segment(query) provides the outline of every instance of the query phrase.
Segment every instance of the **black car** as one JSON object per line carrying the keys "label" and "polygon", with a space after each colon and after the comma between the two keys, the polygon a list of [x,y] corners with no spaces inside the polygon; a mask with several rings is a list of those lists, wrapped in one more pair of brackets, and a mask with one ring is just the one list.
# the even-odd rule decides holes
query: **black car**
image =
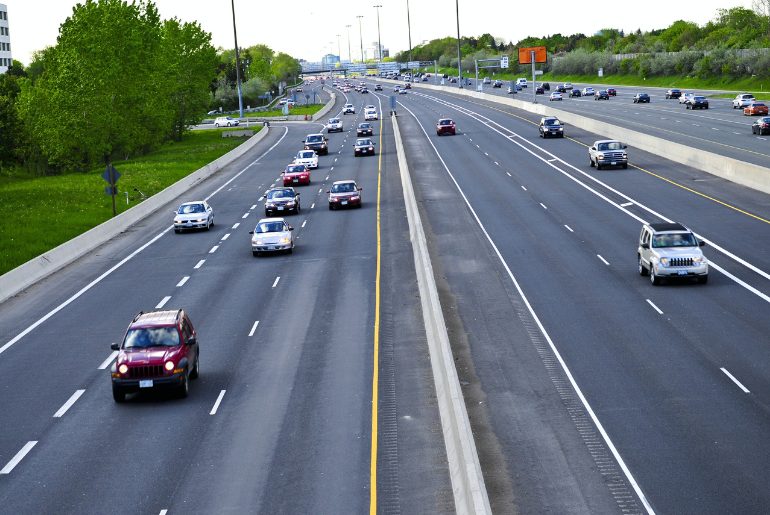
{"label": "black car", "polygon": [[301,211],[300,202],[300,194],[292,187],[276,187],[268,190],[265,194],[265,216],[269,217],[278,214],[282,214],[290,212],[297,214]]}
{"label": "black car", "polygon": [[540,119],[539,128],[539,137],[545,138],[553,136],[556,137],[564,137],[563,125],[557,117],[544,117]]}
{"label": "black car", "polygon": [[501,88],[503,84],[503,82],[499,80],[495,80],[493,84],[493,88]]}
{"label": "black car", "polygon": [[542,84],[543,89],[547,91],[550,91],[550,84],[546,82]]}
{"label": "black car", "polygon": [[[581,90],[577,88],[573,88],[570,92],[569,96],[572,97],[580,97],[583,95],[582,94]],[[565,88],[561,87],[559,88],[563,89]]]}
{"label": "black car", "polygon": [[366,136],[373,136],[373,129],[371,123],[363,122],[358,125],[356,132],[357,137]]}
{"label": "black car", "polygon": [[648,94],[644,93],[639,93],[634,96],[633,101],[635,103],[650,103],[650,98]]}
{"label": "black car", "polygon": [[709,103],[705,96],[693,96],[690,101],[686,103],[686,109],[709,109]]}
{"label": "black car", "polygon": [[606,90],[599,90],[594,93],[594,99],[597,100],[603,100],[601,99],[609,100],[610,95],[609,94]]}
{"label": "black car", "polygon": [[536,95],[540,94],[544,94],[544,88],[541,86],[539,86],[535,88],[535,93]]}
{"label": "black car", "polygon": [[328,155],[328,147],[327,143],[328,139],[323,136],[323,134],[309,134],[303,142],[305,150],[313,150],[319,155]]}
{"label": "black car", "polygon": [[354,147],[354,156],[356,157],[364,155],[375,155],[374,147],[374,143],[371,139],[367,138],[362,138],[356,140]]}
{"label": "black car", "polygon": [[665,98],[668,99],[678,99],[682,94],[681,90],[677,89],[669,89],[666,93]]}
{"label": "black car", "polygon": [[556,87],[556,91],[562,93],[566,93],[567,91],[566,87],[562,84]]}
{"label": "black car", "polygon": [[752,125],[752,134],[764,135],[765,134],[770,134],[770,116],[767,116],[756,119]]}

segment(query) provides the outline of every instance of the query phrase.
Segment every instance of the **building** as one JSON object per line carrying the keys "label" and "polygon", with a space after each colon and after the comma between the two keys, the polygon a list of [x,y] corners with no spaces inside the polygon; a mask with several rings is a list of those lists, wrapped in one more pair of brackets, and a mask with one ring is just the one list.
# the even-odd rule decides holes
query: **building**
{"label": "building", "polygon": [[340,57],[336,55],[332,54],[327,54],[322,57],[321,64],[324,66],[333,67],[337,66],[338,63],[340,63]]}
{"label": "building", "polygon": [[[373,60],[377,61],[381,60],[380,55],[378,51],[378,42],[374,41],[369,46],[365,47],[364,52],[366,60]],[[389,57],[389,50],[383,46],[382,49],[382,58]]]}
{"label": "building", "polygon": [[7,6],[4,4],[0,4],[0,73],[5,73],[12,64],[11,48],[7,10]]}

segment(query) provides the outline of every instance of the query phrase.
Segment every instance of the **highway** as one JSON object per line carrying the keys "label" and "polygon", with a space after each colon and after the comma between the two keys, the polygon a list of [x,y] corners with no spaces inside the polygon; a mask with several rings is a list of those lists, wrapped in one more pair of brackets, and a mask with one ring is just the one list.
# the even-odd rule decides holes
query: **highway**
{"label": "highway", "polygon": [[[170,205],[91,254],[0,306],[0,513],[453,513],[455,507],[422,318],[391,119],[377,122],[377,157],[353,158],[352,145],[364,103],[388,113],[390,94],[338,94],[334,116],[349,99],[358,114],[342,116],[346,132],[329,135],[330,151],[301,192],[302,213],[289,216],[299,240],[293,255],[252,257],[248,232],[262,215],[261,197],[319,122],[275,124],[258,147],[178,200],[206,198],[215,208],[215,226],[209,231],[173,234]],[[600,137],[568,126],[566,139],[538,139],[537,115],[485,102],[416,87],[398,98],[397,117],[430,250],[445,319],[493,513],[764,513],[769,503],[770,375],[768,371],[770,280],[770,206],[765,195],[629,147],[629,169],[590,169],[585,147]],[[110,342],[119,341],[135,312],[184,306],[195,324],[201,344],[201,375],[184,401],[162,393],[139,394],[120,405],[113,403],[109,384]],[[636,243],[643,221],[673,221],[687,224],[704,240],[712,269],[709,284],[652,284],[636,271]],[[352,177],[364,188],[361,210],[329,211],[324,192],[333,181]],[[435,122],[446,115],[458,122],[457,136],[435,136]],[[587,109],[614,109],[619,99],[607,102],[561,103]]]}

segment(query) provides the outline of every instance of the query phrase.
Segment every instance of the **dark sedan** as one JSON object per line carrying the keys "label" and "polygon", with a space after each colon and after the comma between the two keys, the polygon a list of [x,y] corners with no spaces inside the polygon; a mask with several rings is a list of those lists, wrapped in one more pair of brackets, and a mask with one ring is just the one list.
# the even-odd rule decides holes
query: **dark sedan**
{"label": "dark sedan", "polygon": [[761,117],[754,121],[752,125],[752,134],[756,134],[761,135],[770,134],[770,117]]}
{"label": "dark sedan", "polygon": [[666,93],[665,98],[668,99],[676,99],[680,98],[682,94],[681,90],[677,89],[669,89]]}
{"label": "dark sedan", "polygon": [[[573,88],[570,92],[569,96],[572,97],[581,97],[582,95],[581,89]],[[563,86],[562,89],[564,89]]]}
{"label": "dark sedan", "polygon": [[633,101],[635,103],[650,103],[650,97],[648,94],[644,93],[639,93],[634,96]]}
{"label": "dark sedan", "polygon": [[373,129],[371,123],[363,122],[358,125],[356,130],[357,134],[356,133],[357,137],[366,136],[373,136]]}
{"label": "dark sedan", "polygon": [[567,88],[562,84],[556,87],[556,91],[561,93],[565,93],[567,92]]}
{"label": "dark sedan", "polygon": [[536,95],[540,94],[540,95],[544,94],[545,91],[543,87],[541,86],[539,86],[535,88],[535,93]]}
{"label": "dark sedan", "polygon": [[609,100],[610,95],[608,94],[607,90],[599,90],[594,93],[594,99],[596,100],[600,100],[604,99],[605,100]]}
{"label": "dark sedan", "polygon": [[686,109],[709,109],[709,103],[705,96],[693,96],[690,101],[686,103]]}

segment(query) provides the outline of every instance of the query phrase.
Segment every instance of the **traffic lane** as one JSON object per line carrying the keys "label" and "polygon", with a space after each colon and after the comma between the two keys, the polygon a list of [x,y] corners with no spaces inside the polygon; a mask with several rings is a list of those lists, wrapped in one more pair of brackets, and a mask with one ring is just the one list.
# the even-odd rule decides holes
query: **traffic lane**
{"label": "traffic lane", "polygon": [[[442,303],[464,392],[493,509],[500,511],[538,512],[547,509],[557,512],[615,512],[619,509],[567,410],[552,381],[566,381],[556,368],[544,368],[539,352],[548,353],[535,330],[536,324],[527,313],[510,282],[443,168],[432,155],[433,151],[409,114],[398,116],[403,133],[411,135],[405,141],[407,156],[413,167],[419,170],[414,179],[431,250],[433,266],[441,288]],[[485,184],[484,200],[497,217],[508,220],[505,215],[512,205],[511,193],[494,178],[498,172],[487,167],[475,153],[459,142],[461,136],[437,138],[430,135],[456,176],[471,176],[472,183]],[[454,145],[459,146],[454,153],[444,154]]]}
{"label": "traffic lane", "polygon": [[[612,220],[602,220],[602,230],[597,234],[588,234],[584,240],[598,246],[593,249],[585,249],[585,262],[582,266],[574,257],[568,262],[558,264],[559,258],[563,254],[554,251],[552,242],[564,240],[571,237],[572,230],[564,230],[563,218],[549,224],[557,229],[556,234],[550,234],[545,230],[550,226],[543,220],[529,220],[520,228],[510,227],[512,221],[525,220],[526,212],[509,216],[501,215],[499,211],[506,210],[507,206],[516,207],[523,204],[515,199],[507,202],[488,202],[490,196],[500,188],[493,182],[494,178],[490,180],[480,180],[476,177],[476,183],[483,186],[475,186],[479,190],[489,183],[489,191],[475,197],[478,202],[474,206],[479,205],[478,209],[480,213],[490,205],[494,205],[494,213],[487,217],[480,215],[490,233],[495,235],[495,239],[498,243],[502,251],[506,254],[506,249],[511,249],[511,261],[532,261],[524,266],[512,266],[512,268],[521,270],[523,278],[519,278],[523,285],[531,281],[529,288],[525,287],[525,291],[532,291],[533,305],[543,304],[535,310],[542,314],[540,319],[547,320],[559,320],[553,324],[555,329],[551,330],[553,335],[561,337],[554,337],[554,341],[570,341],[570,345],[563,351],[566,356],[577,349],[581,349],[577,355],[571,357],[568,362],[575,365],[572,372],[578,377],[582,377],[579,373],[581,367],[580,363],[582,354],[586,348],[592,348],[589,353],[592,358],[591,361],[598,360],[609,361],[609,365],[602,368],[611,371],[639,368],[638,364],[628,363],[623,366],[614,366],[614,361],[618,359],[613,356],[613,348],[619,345],[628,345],[628,349],[620,355],[632,354],[632,350],[649,346],[649,342],[686,342],[685,347],[693,346],[689,349],[685,348],[682,352],[686,355],[686,359],[675,356],[670,357],[671,361],[665,361],[660,368],[666,370],[666,364],[671,362],[680,363],[690,361],[699,362],[702,369],[697,373],[686,374],[688,378],[692,377],[701,381],[703,387],[713,385],[713,381],[719,379],[720,372],[718,364],[714,365],[709,358],[715,358],[716,363],[720,363],[720,356],[714,356],[711,349],[706,348],[704,353],[703,345],[699,345],[700,337],[704,336],[704,340],[708,340],[704,335],[699,335],[694,327],[689,327],[686,331],[680,328],[680,324],[672,323],[676,334],[672,335],[663,329],[660,334],[643,335],[645,336],[635,338],[636,332],[632,331],[630,335],[624,333],[624,341],[620,342],[614,341],[616,333],[611,330],[607,333],[595,328],[607,325],[611,328],[616,327],[623,327],[633,323],[633,329],[639,328],[641,336],[645,329],[656,316],[654,311],[644,304],[641,298],[634,304],[634,298],[629,299],[624,290],[628,289],[628,285],[621,284],[628,281],[628,277],[634,277],[633,266],[629,266],[625,274],[621,272],[617,278],[621,282],[616,294],[606,291],[603,287],[596,288],[591,280],[587,285],[576,283],[575,278],[585,277],[591,277],[591,273],[581,271],[581,268],[599,270],[611,265],[603,262],[599,255],[592,253],[601,248],[602,233],[606,233],[607,226],[613,224]],[[560,296],[552,294],[563,284],[564,292],[571,292],[580,291],[582,298],[591,299],[590,304],[594,305],[599,304],[599,299],[610,297],[610,301],[607,306],[597,306],[598,315],[592,310],[583,312],[579,309],[574,309],[575,313],[565,311],[563,303],[554,303],[553,299]],[[551,216],[559,217],[558,211],[564,211],[566,207],[572,194],[559,194],[561,202],[549,202],[545,205],[534,201],[530,203],[536,213],[541,213],[543,219],[548,212]],[[462,156],[468,155],[467,149],[459,148],[456,155],[448,151],[445,160],[449,163],[459,163],[457,168],[461,170],[474,169],[477,176],[480,172],[491,170],[489,166],[463,166],[461,162]],[[624,392],[618,395],[619,405],[610,406],[609,411],[611,412],[628,403],[627,399],[634,399],[634,392],[643,391],[648,381],[644,378],[640,378],[639,383],[630,387],[628,392]],[[730,416],[743,423],[750,433],[759,434],[766,428],[762,427],[757,428],[753,423],[753,414],[750,410]],[[701,482],[707,484],[703,492],[708,492],[710,487],[718,480],[719,473],[712,471],[709,478],[704,478],[691,488],[685,488],[689,492],[702,487]],[[706,418],[706,424],[697,423],[694,427],[708,427],[713,421],[714,413],[707,408],[696,414],[701,418]],[[625,371],[619,377],[609,378],[606,384],[613,384],[615,389],[624,389],[624,383],[629,383],[628,379],[624,377]],[[642,312],[641,315],[647,318],[645,322],[637,324],[628,319],[628,314],[637,311],[641,308],[647,309],[647,313]],[[649,363],[652,368],[656,368],[654,356],[660,356],[665,350],[665,344],[663,349],[657,347],[651,356],[646,356],[638,362]],[[736,451],[740,454],[748,454],[745,458],[751,461],[751,445],[744,447],[740,443],[732,442],[737,448],[727,452]],[[711,316],[720,311],[711,309],[705,302],[709,300],[700,298],[696,303],[699,307],[699,311],[703,311]],[[578,206],[573,212],[572,220],[578,220],[586,215],[586,206]],[[717,428],[715,432],[723,431],[725,433],[718,436],[720,442],[725,442],[732,433],[733,428]],[[591,389],[590,379],[584,381],[588,384],[584,388],[587,392],[587,397],[601,399],[602,390],[603,386],[599,387],[599,392],[595,395],[590,395]],[[644,401],[648,398],[656,398],[652,391],[650,397],[642,397],[642,405],[646,406],[644,410],[654,410],[655,405]],[[737,338],[743,341],[745,334],[740,334],[740,324],[733,324],[729,326],[731,332],[737,330]],[[674,309],[675,313],[685,313],[687,304],[692,305],[693,301],[691,297],[683,303],[682,309]],[[721,395],[729,398],[731,391],[717,388],[713,395]],[[582,339],[583,332],[593,332],[582,345],[578,345],[576,341]],[[603,342],[612,342],[607,345],[612,348],[599,352],[596,347]],[[531,232],[535,242],[521,242],[523,234],[529,236]],[[528,249],[537,248],[542,247],[541,252],[520,252],[522,247]],[[495,228],[495,221],[501,219],[507,220],[499,228]],[[711,327],[700,328],[705,334],[720,334],[711,332]],[[589,369],[585,373],[585,378],[589,378],[597,371]],[[670,392],[664,392],[663,399],[671,398],[675,391]],[[510,242],[506,242],[506,234],[517,234],[516,238],[512,237]],[[754,472],[761,474],[763,470],[762,465],[760,462]],[[538,300],[539,292],[548,292],[543,299]],[[735,387],[725,379],[721,386]],[[736,399],[723,401],[725,406],[731,405]],[[663,378],[659,376],[653,384],[662,383]],[[610,431],[614,426],[605,421],[605,425]],[[614,324],[610,320],[613,316],[613,311],[617,319]],[[580,338],[575,335],[575,328],[579,328]],[[473,192],[468,193],[469,198],[474,198]],[[556,272],[561,270],[569,271],[563,274]],[[534,196],[532,187],[527,189]],[[531,195],[522,191],[521,196]],[[602,358],[606,351],[609,358]],[[700,401],[712,398],[708,395]],[[571,222],[573,227],[580,222]],[[538,267],[547,269],[538,272]],[[696,321],[692,326],[697,326],[700,321]],[[699,393],[704,388],[695,388]],[[609,262],[613,263],[613,257],[609,257]],[[582,303],[576,303],[576,307],[581,307]],[[598,414],[602,411],[595,406]],[[605,251],[602,256],[610,256]],[[602,285],[606,285],[606,281],[600,281]],[[557,274],[557,279],[550,279]],[[591,294],[591,289],[598,290]],[[729,352],[734,353],[734,349],[729,349]],[[687,414],[695,419],[694,414]],[[633,436],[628,440],[633,443]],[[672,447],[677,447],[676,441]],[[593,319],[592,323],[585,322]],[[709,435],[706,439],[710,438],[714,435]],[[589,226],[596,227],[593,223]],[[756,343],[762,340],[755,340]],[[736,388],[734,392],[739,392]],[[760,329],[759,333],[764,332]],[[564,333],[560,335],[560,331]],[[759,357],[755,355],[755,359]],[[446,150],[451,150],[451,147]]]}

